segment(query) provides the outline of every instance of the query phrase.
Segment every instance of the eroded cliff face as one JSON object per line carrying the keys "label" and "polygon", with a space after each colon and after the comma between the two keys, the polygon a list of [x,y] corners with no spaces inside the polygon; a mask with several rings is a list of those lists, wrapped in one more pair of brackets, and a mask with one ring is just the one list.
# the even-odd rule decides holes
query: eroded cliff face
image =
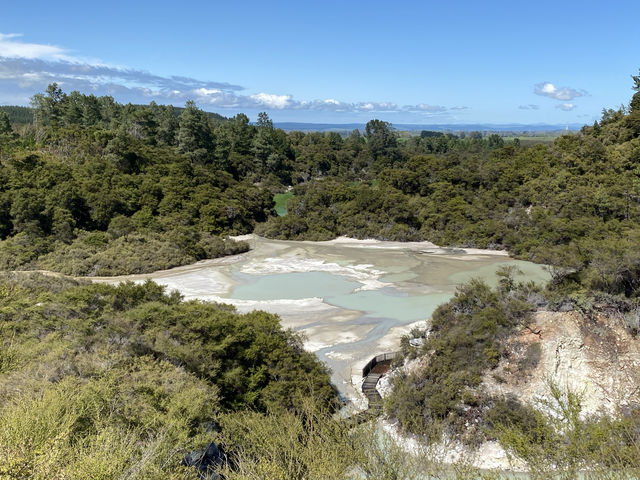
{"label": "eroded cliff face", "polygon": [[[578,312],[555,312],[541,311],[535,313],[531,324],[504,343],[505,353],[497,368],[486,373],[480,388],[492,396],[513,395],[521,401],[552,413],[548,405],[552,400],[550,382],[554,382],[561,390],[569,390],[582,395],[582,416],[602,413],[615,414],[626,405],[640,402],[640,336],[635,337],[626,330],[622,316],[612,313],[601,313],[590,318]],[[523,461],[507,454],[497,441],[486,441],[472,450],[458,439],[448,439],[428,447],[435,458],[448,463],[465,461],[478,468],[503,470],[526,471],[528,467]],[[421,454],[426,447],[419,437],[401,433],[396,423],[388,419],[381,421],[382,426],[408,453]],[[407,363],[402,368],[408,371],[420,368],[429,358],[423,357]],[[384,397],[391,390],[390,379],[383,377],[379,389]]]}
{"label": "eroded cliff face", "polygon": [[578,312],[542,312],[535,312],[532,323],[505,344],[507,356],[501,360],[498,367],[485,375],[483,385],[487,392],[496,395],[512,394],[524,402],[541,407],[550,396],[549,381],[553,382],[562,389],[568,389],[582,396],[583,414],[588,415],[596,413],[616,413],[619,408],[640,399],[640,339],[633,336],[625,329],[623,320],[619,315],[612,313],[597,314],[589,318]]}

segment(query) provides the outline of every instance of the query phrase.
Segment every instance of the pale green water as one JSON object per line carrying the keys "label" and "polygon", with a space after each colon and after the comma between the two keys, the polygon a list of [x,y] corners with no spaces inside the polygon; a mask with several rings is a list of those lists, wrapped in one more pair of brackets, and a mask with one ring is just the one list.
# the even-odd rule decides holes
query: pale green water
{"label": "pale green water", "polygon": [[506,265],[517,267],[522,273],[515,276],[516,281],[525,282],[531,280],[537,283],[542,284],[546,283],[549,279],[549,273],[545,270],[543,266],[529,262],[518,260],[512,260],[503,263],[486,265],[471,271],[463,271],[454,273],[448,277],[453,283],[458,284],[464,283],[473,278],[482,278],[488,284],[494,288],[497,284],[498,279],[495,273],[500,267]]}
{"label": "pale green water", "polygon": [[381,281],[390,283],[397,282],[409,281],[417,277],[416,273],[409,272],[404,273],[394,273],[381,277]]}
{"label": "pale green water", "polygon": [[439,291],[427,294],[410,294],[402,290],[401,285],[414,279],[417,275],[412,272],[391,273],[380,278],[385,283],[398,284],[399,288],[393,285],[378,289],[358,291],[362,284],[346,276],[319,271],[261,275],[237,274],[233,276],[239,283],[229,296],[234,299],[262,301],[267,300],[287,299],[296,300],[315,297],[322,298],[325,303],[346,309],[362,311],[366,317],[393,319],[399,324],[405,324],[428,318],[437,306],[449,300],[453,293],[453,286],[461,284],[473,278],[480,278],[493,287],[498,283],[495,273],[502,265],[514,265],[523,273],[515,278],[520,281],[532,280],[543,284],[548,279],[548,275],[541,266],[527,262],[515,260],[508,260],[471,269],[463,269],[448,276],[449,285],[430,285]]}
{"label": "pale green water", "polygon": [[364,311],[368,317],[396,319],[398,323],[410,323],[428,318],[433,312],[437,306],[451,299],[451,293],[440,293],[425,295],[413,295],[401,294],[395,289],[381,289],[383,290],[364,291],[327,299],[327,303],[348,309]]}
{"label": "pale green water", "polygon": [[[425,252],[418,248],[350,248],[346,246],[309,242],[272,241],[257,237],[251,240],[252,250],[230,262],[223,262],[139,277],[140,281],[150,277],[172,289],[177,289],[188,298],[217,301],[236,300],[239,311],[265,310],[280,314],[284,326],[303,333],[309,341],[304,344],[333,370],[332,380],[343,396],[357,399],[362,367],[372,356],[397,349],[400,336],[408,331],[411,324],[429,319],[435,309],[454,295],[457,286],[473,278],[480,278],[491,285],[497,284],[496,269],[506,265],[515,265],[523,271],[520,281],[533,280],[544,284],[550,277],[542,266],[501,256],[450,252],[441,254]],[[367,278],[367,287],[379,287],[373,290],[358,290],[364,285],[353,278]],[[311,260],[323,268],[311,272],[306,260]],[[347,274],[328,273],[332,271],[344,272],[339,267],[347,267]],[[287,271],[291,273],[245,273]],[[352,268],[353,277],[348,276],[348,268]],[[312,298],[320,298],[327,306]],[[285,258],[286,262],[273,261]]]}
{"label": "pale green water", "polygon": [[276,213],[280,216],[287,216],[287,211],[286,204],[287,200],[293,196],[292,192],[283,193],[275,194],[273,198],[275,203],[275,207]]}
{"label": "pale green water", "polygon": [[[354,371],[354,360],[361,362],[381,352],[378,343],[389,336],[392,329],[429,319],[436,308],[452,297],[457,286],[473,278],[479,278],[494,287],[497,283],[496,271],[502,266],[513,265],[523,272],[515,278],[520,281],[546,282],[549,276],[542,266],[509,258],[481,256],[468,258],[464,255],[426,255],[414,252],[349,250],[327,249],[325,259],[331,254],[331,261],[344,265],[370,263],[383,273],[378,279],[388,285],[360,291],[364,284],[346,275],[320,271],[268,274],[244,274],[238,264],[232,275],[235,285],[228,298],[255,301],[255,308],[261,308],[260,302],[279,300],[303,301],[303,299],[320,298],[324,303],[339,308],[338,312],[361,312],[361,314],[346,321],[342,319],[333,326],[331,317],[319,317],[311,311],[306,322],[293,328],[305,332],[312,327],[311,341],[320,342],[320,348],[315,350],[316,355],[333,369],[332,379],[341,391],[346,388]],[[351,336],[348,341],[340,340],[341,334],[360,332],[355,336]],[[357,260],[345,255],[336,255],[334,251],[358,255]],[[334,338],[331,342],[326,335],[327,328],[332,329]],[[313,333],[317,328],[324,329],[324,333]],[[281,315],[287,317],[287,311],[282,311]]]}
{"label": "pale green water", "polygon": [[251,239],[252,250],[227,262],[218,262],[156,274],[151,277],[173,289],[177,289],[188,298],[218,301],[231,300],[241,312],[261,308],[280,315],[284,326],[303,333],[307,339],[305,345],[333,370],[332,378],[341,393],[356,399],[355,390],[361,368],[372,356],[397,349],[401,335],[408,333],[411,324],[428,320],[437,306],[449,300],[459,284],[477,276],[493,286],[497,283],[495,272],[500,266],[515,265],[525,273],[519,280],[546,281],[550,275],[540,266],[497,255],[467,254],[460,252],[429,253],[419,246],[405,247],[400,244],[350,246],[312,242],[273,241],[256,237]]}
{"label": "pale green water", "polygon": [[362,285],[345,277],[324,272],[304,272],[300,273],[289,273],[255,276],[244,274],[239,274],[234,277],[243,283],[239,284],[232,293],[231,298],[247,300],[301,299],[305,298],[320,297],[326,300],[335,297],[346,296]]}
{"label": "pale green water", "polygon": [[323,272],[301,272],[255,276],[243,274],[234,277],[242,282],[232,291],[231,298],[245,300],[265,300],[288,299],[294,300],[315,297],[321,297],[327,304],[351,310],[362,311],[367,317],[395,319],[400,324],[413,322],[427,318],[437,306],[451,298],[451,293],[437,293],[425,295],[410,295],[393,287],[387,287],[375,290],[355,291],[363,285],[344,276]]}

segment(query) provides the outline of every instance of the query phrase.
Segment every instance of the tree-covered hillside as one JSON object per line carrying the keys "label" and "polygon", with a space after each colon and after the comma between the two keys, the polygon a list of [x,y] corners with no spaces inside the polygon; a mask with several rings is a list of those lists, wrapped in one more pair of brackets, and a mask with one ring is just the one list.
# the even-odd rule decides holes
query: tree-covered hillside
{"label": "tree-covered hillside", "polygon": [[29,124],[33,123],[33,111],[31,108],[18,106],[0,106],[0,111],[6,113],[9,121],[14,124]]}
{"label": "tree-covered hillside", "polygon": [[[371,130],[361,142],[357,160],[340,173],[327,168],[327,174],[296,185],[287,206],[288,216],[273,217],[256,228],[260,234],[275,238],[325,240],[339,235],[394,240],[428,240],[440,245],[506,249],[515,256],[553,266],[554,281],[573,281],[592,289],[635,297],[640,279],[640,92],[634,95],[629,107],[604,111],[601,121],[583,128],[580,133],[562,136],[549,145],[521,147],[518,142],[504,143],[500,137],[456,139],[451,137],[414,137],[400,145],[387,125],[370,121]],[[638,77],[634,77],[634,89],[639,91]]]}
{"label": "tree-covered hillside", "polygon": [[[397,240],[429,240],[442,245],[505,248],[516,256],[553,265],[556,282],[568,277],[594,289],[631,295],[636,286],[637,240],[640,217],[640,112],[638,92],[627,107],[603,111],[602,120],[576,134],[561,136],[550,145],[522,146],[517,141],[505,142],[500,136],[419,135],[400,141],[390,124],[373,119],[363,131],[350,134],[285,132],[276,128],[264,113],[253,126],[242,113],[228,120],[211,117],[190,102],[177,118],[175,107],[119,105],[110,97],[93,97],[74,92],[66,94],[55,85],[33,98],[35,123],[16,134],[5,116],[0,125],[2,156],[0,167],[0,265],[5,269],[42,268],[87,275],[152,271],[246,249],[222,237],[252,231],[273,238],[324,240],[340,235]],[[293,186],[293,196],[288,201],[286,216],[276,217],[272,195]],[[154,259],[144,255],[153,249]]]}
{"label": "tree-covered hillside", "polygon": [[[276,130],[266,113],[253,126],[244,114],[225,119],[211,117],[190,102],[178,115],[173,107],[120,105],[111,98],[63,92],[55,85],[34,97],[33,123],[22,124],[0,109],[0,268],[4,270],[48,269],[75,275],[105,275],[150,271],[246,250],[247,244],[230,241],[228,236],[252,231],[279,239],[327,239],[339,235],[399,240],[430,240],[443,245],[506,248],[517,256],[549,264],[553,279],[547,288],[514,282],[512,270],[501,271],[497,290],[475,281],[463,286],[452,301],[435,310],[431,332],[419,350],[402,343],[406,356],[426,358],[421,369],[398,377],[386,408],[403,429],[435,439],[444,431],[471,443],[496,438],[535,468],[547,468],[538,478],[576,477],[578,470],[593,469],[602,478],[636,478],[638,471],[638,408],[625,405],[617,418],[580,418],[577,398],[555,392],[560,413],[551,417],[508,398],[487,397],[480,388],[481,376],[501,362],[505,340],[527,324],[534,309],[578,309],[587,319],[598,307],[614,313],[633,335],[638,333],[640,265],[640,76],[633,76],[635,93],[628,107],[604,111],[601,121],[546,145],[528,147],[494,136],[419,135],[400,141],[390,124],[375,119],[349,136]],[[0,276],[0,478],[197,478],[197,471],[180,465],[185,455],[214,441],[228,450],[227,462],[216,466],[229,479],[419,478],[420,474],[442,479],[451,474],[424,456],[415,465],[376,432],[358,429],[333,414],[338,404],[326,368],[302,348],[300,337],[280,327],[278,317],[261,312],[239,315],[229,306],[185,301],[154,284],[105,286],[21,272]],[[285,216],[275,216],[273,195],[291,188]],[[462,467],[454,471],[461,478],[498,478]]]}
{"label": "tree-covered hillside", "polygon": [[[396,419],[402,429],[440,440],[442,433],[472,444],[497,438],[505,449],[526,460],[530,468],[545,478],[555,470],[566,471],[567,478],[574,478],[594,460],[601,465],[614,465],[622,472],[630,465],[637,472],[639,414],[636,394],[627,404],[616,404],[615,416],[586,416],[581,413],[581,392],[566,391],[551,378],[549,397],[540,401],[541,409],[520,403],[518,398],[488,394],[482,386],[484,376],[491,373],[502,361],[510,358],[509,371],[513,373],[514,351],[506,345],[516,334],[529,326],[535,310],[577,311],[584,332],[597,332],[604,338],[603,328],[594,320],[605,317],[626,330],[633,343],[640,329],[640,128],[640,77],[633,77],[636,92],[628,109],[605,110],[601,121],[582,129],[581,135],[561,137],[550,146],[517,151],[510,146],[493,152],[484,162],[466,163],[466,170],[475,180],[460,189],[461,195],[475,193],[476,197],[461,198],[467,220],[460,220],[457,228],[444,221],[438,230],[453,242],[499,234],[491,239],[520,255],[549,264],[553,279],[545,289],[514,281],[512,270],[499,271],[499,286],[495,291],[477,280],[459,288],[453,300],[435,310],[428,329],[412,333],[425,338],[420,348],[414,348],[403,338],[403,358],[419,359],[416,367],[393,377],[393,392],[387,400],[387,413]],[[540,359],[540,343],[533,343],[516,357],[521,384]],[[638,375],[636,364],[627,364],[632,387],[637,387]],[[492,196],[494,200],[491,210],[478,208]],[[408,169],[396,179],[410,179]],[[415,191],[407,193],[419,199],[423,195]],[[546,340],[544,331],[539,332],[541,344]],[[619,340],[608,346],[614,353]],[[506,381],[497,374],[493,375],[497,382]],[[421,179],[434,175],[432,168]],[[452,220],[449,210],[441,215]],[[479,176],[479,172],[494,172],[487,176]],[[448,183],[455,192],[455,182]],[[603,478],[599,471],[593,478]]]}
{"label": "tree-covered hillside", "polygon": [[0,262],[2,269],[44,268],[77,275],[109,275],[156,270],[246,250],[247,245],[226,239],[227,235],[251,232],[256,221],[264,221],[272,208],[272,194],[252,184],[244,174],[234,174],[215,162],[212,139],[214,128],[247,133],[247,149],[253,129],[244,115],[230,122],[213,124],[209,116],[190,103],[177,118],[172,107],[147,106],[143,108],[116,104],[110,97],[97,98],[73,93],[67,96],[53,85],[46,95],[35,96],[37,124],[17,135],[12,131],[9,122],[0,123],[2,158],[0,165]]}

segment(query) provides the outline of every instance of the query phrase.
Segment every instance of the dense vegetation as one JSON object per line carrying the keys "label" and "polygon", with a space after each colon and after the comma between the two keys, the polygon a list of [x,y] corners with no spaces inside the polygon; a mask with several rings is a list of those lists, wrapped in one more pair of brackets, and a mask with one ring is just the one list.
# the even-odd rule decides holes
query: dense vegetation
{"label": "dense vegetation", "polygon": [[[640,108],[632,103],[630,110],[606,111],[601,121],[578,134],[560,137],[553,144],[524,148],[512,143],[503,146],[490,140],[451,139],[442,153],[425,155],[424,139],[414,137],[401,148],[390,139],[383,153],[364,167],[366,181],[355,182],[346,175],[315,179],[294,187],[286,217],[271,218],[257,229],[262,235],[293,239],[327,239],[339,235],[397,240],[429,240],[441,245],[507,249],[518,257],[552,265],[555,281],[572,280],[590,289],[632,296],[637,289],[640,276],[640,241],[640,130],[637,124]],[[371,151],[372,139],[365,146]]]}
{"label": "dense vegetation", "polygon": [[[116,287],[24,273],[2,275],[0,286],[0,479],[90,478],[195,479],[198,471],[181,465],[184,455],[213,441],[225,449],[229,462],[216,467],[229,479],[415,479],[427,474],[437,478],[502,478],[499,473],[479,472],[462,462],[450,468],[440,463],[437,454],[426,449],[414,457],[406,455],[392,440],[370,426],[356,427],[332,414],[337,405],[327,372],[313,355],[304,351],[297,336],[280,328],[278,318],[260,311],[240,316],[229,306],[183,301],[177,293],[167,294],[151,281],[139,286],[127,282]],[[546,416],[510,400],[495,400],[482,427],[544,478],[553,478],[559,468],[569,473],[593,467],[596,479],[615,470],[624,476],[638,471],[638,412],[617,420],[579,418],[579,401],[555,391],[557,414]],[[453,309],[476,322],[476,336],[491,323],[487,315],[482,322],[479,307],[481,301],[493,302],[495,310],[506,306],[526,317],[520,298],[523,286],[512,286],[506,274],[499,293],[474,282],[453,301]],[[453,384],[473,384],[473,369],[460,353],[451,358],[462,373],[458,376],[439,370]],[[481,364],[474,372],[496,360],[490,339],[479,349],[470,344],[465,353]],[[441,396],[454,409],[456,392],[453,388]],[[514,324],[502,316],[498,329],[505,334]],[[457,316],[445,306],[437,317]],[[441,368],[446,353],[438,353]],[[482,300],[472,296],[480,290]],[[451,333],[451,342],[461,342]]]}
{"label": "dense vegetation", "polygon": [[[86,96],[74,91],[67,95],[54,85],[33,99],[35,124],[16,138],[6,117],[0,124],[2,156],[0,167],[0,268],[41,268],[90,275],[143,272],[244,250],[219,237],[253,231],[269,237],[289,239],[327,239],[340,235],[397,240],[429,240],[442,245],[505,248],[515,255],[554,266],[555,281],[571,280],[592,289],[631,296],[638,283],[640,202],[640,93],[635,94],[628,108],[604,111],[602,120],[574,135],[562,136],[551,144],[526,148],[513,141],[506,144],[499,135],[458,137],[427,132],[401,141],[388,123],[373,119],[362,133],[355,131],[345,139],[336,133],[287,133],[276,128],[264,113],[253,126],[242,113],[231,119],[209,116],[190,103],[178,115],[175,107],[120,105],[110,97]],[[293,186],[284,216],[275,216],[273,195]],[[157,251],[153,259],[143,256],[149,250]]]}
{"label": "dense vegetation", "polygon": [[[517,256],[549,264],[553,279],[548,289],[513,282],[512,272],[503,271],[496,291],[477,281],[462,287],[451,302],[436,310],[429,338],[417,354],[427,359],[420,370],[397,378],[387,408],[404,430],[438,438],[443,431],[461,436],[469,443],[493,437],[544,475],[558,467],[574,475],[578,469],[604,467],[626,474],[638,467],[638,411],[632,407],[618,419],[581,419],[579,400],[552,387],[557,415],[546,415],[508,398],[488,398],[477,388],[482,374],[496,365],[502,354],[502,342],[528,321],[530,313],[540,306],[589,309],[594,301],[605,302],[627,317],[630,332],[640,331],[638,303],[640,279],[640,76],[633,76],[635,93],[628,108],[604,111],[601,121],[546,145],[524,146],[497,136],[424,134],[400,140],[390,125],[376,119],[349,135],[291,132],[276,129],[264,113],[253,126],[242,113],[230,119],[204,113],[190,101],[184,109],[155,105],[120,105],[111,98],[62,92],[55,84],[33,98],[33,110],[0,108],[0,270],[47,269],[75,275],[108,275],[151,271],[247,250],[247,245],[227,237],[252,231],[274,238],[323,240],[339,235],[397,240],[429,240],[442,245],[505,248]],[[231,461],[224,467],[227,479],[416,478],[418,470],[441,476],[435,465],[411,465],[389,445],[381,449],[378,433],[356,429],[332,415],[337,405],[326,369],[302,349],[299,337],[280,328],[278,317],[259,312],[239,316],[231,307],[184,301],[154,284],[93,285],[28,274],[6,274],[0,280],[0,478],[194,478],[196,472],[179,466],[183,454],[214,440],[228,449]]]}
{"label": "dense vegetation", "polygon": [[[76,275],[108,275],[151,271],[247,250],[248,246],[223,237],[250,232],[256,221],[263,221],[272,209],[272,194],[249,183],[242,174],[234,176],[213,163],[213,154],[208,150],[213,133],[211,119],[190,103],[177,119],[174,107],[139,107],[118,105],[108,97],[97,98],[74,93],[65,95],[53,85],[47,95],[36,97],[35,119],[41,123],[17,138],[7,121],[0,121],[0,136],[3,151],[0,172],[0,269],[43,268]],[[219,128],[252,130],[246,118],[242,116]]]}
{"label": "dense vegetation", "polygon": [[5,112],[7,115],[9,121],[13,124],[28,124],[33,123],[33,110],[27,107],[15,106],[0,106],[0,111]]}
{"label": "dense vegetation", "polygon": [[[549,264],[553,282],[543,291],[533,285],[515,284],[511,272],[503,271],[498,289],[494,291],[478,281],[461,287],[452,300],[435,311],[427,339],[418,352],[403,344],[406,356],[424,358],[420,368],[394,378],[394,391],[388,401],[388,410],[406,431],[439,436],[442,431],[473,443],[496,435],[496,431],[510,430],[510,436],[499,436],[505,445],[518,451],[520,456],[534,455],[529,447],[536,445],[537,464],[542,462],[542,444],[549,441],[544,457],[546,463],[562,462],[552,454],[560,451],[559,445],[578,441],[567,437],[566,429],[551,428],[552,420],[513,399],[491,398],[478,388],[483,374],[496,366],[503,353],[504,341],[519,328],[527,325],[529,313],[541,307],[550,308],[576,309],[589,318],[597,303],[624,320],[627,331],[636,336],[638,332],[640,269],[640,190],[640,133],[637,123],[640,113],[640,92],[635,94],[629,110],[604,111],[602,121],[583,129],[581,135],[561,137],[551,146],[512,151],[501,160],[505,148],[493,152],[482,167],[486,173],[497,167],[494,184],[484,184],[479,179],[471,189],[468,184],[462,190],[476,193],[462,211],[470,218],[451,228],[449,221],[441,223],[439,230],[446,243],[464,237],[472,239],[491,234],[492,241],[508,247],[514,253]],[[582,441],[603,425],[604,419],[576,424],[572,419],[573,436]],[[631,459],[637,450],[637,438],[632,433],[620,446],[627,464],[635,464]],[[637,426],[638,410],[631,405],[624,417],[615,421]],[[572,459],[578,463],[593,454],[585,444]],[[490,212],[478,210],[491,195],[495,200]],[[403,181],[411,177],[408,170],[396,178]],[[640,89],[640,77],[634,77],[636,91]],[[445,210],[441,216],[451,218],[450,212]],[[422,181],[433,173],[417,176]],[[495,215],[492,226],[486,217]],[[468,162],[467,172],[474,166]]]}
{"label": "dense vegetation", "polygon": [[99,284],[85,284],[33,274],[13,274],[0,277],[0,478],[55,478],[91,478],[116,478],[135,468],[135,478],[172,478],[185,452],[210,440],[223,414],[248,411],[276,414],[303,412],[308,404],[331,413],[338,403],[326,369],[312,354],[303,350],[299,337],[281,328],[277,317],[260,311],[240,316],[231,307],[209,303],[183,302],[175,292],[167,296],[159,285],[123,283],[116,287]]}
{"label": "dense vegetation", "polygon": [[473,443],[484,432],[478,431],[487,401],[475,387],[479,387],[484,371],[496,367],[503,353],[502,342],[513,333],[516,328],[527,324],[534,307],[529,300],[540,296],[540,288],[533,284],[514,284],[511,270],[500,271],[501,279],[499,288],[494,291],[482,282],[475,280],[459,288],[451,301],[439,307],[432,316],[430,334],[423,346],[417,351],[404,342],[404,351],[411,357],[427,355],[428,360],[424,366],[407,374],[394,376],[394,390],[387,403],[387,410],[400,421],[401,426],[407,431],[425,433],[436,433],[443,428],[456,435],[464,435],[469,443]]}

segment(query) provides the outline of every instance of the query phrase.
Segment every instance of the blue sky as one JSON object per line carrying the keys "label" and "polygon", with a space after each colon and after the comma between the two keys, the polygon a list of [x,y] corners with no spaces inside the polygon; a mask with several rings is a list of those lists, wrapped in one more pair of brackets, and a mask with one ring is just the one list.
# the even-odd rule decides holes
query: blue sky
{"label": "blue sky", "polygon": [[85,93],[112,94],[120,102],[181,104],[193,98],[201,108],[229,116],[241,111],[255,119],[258,111],[267,111],[275,121],[351,123],[379,118],[396,123],[524,123],[593,123],[604,107],[617,107],[631,98],[631,76],[640,69],[640,2],[622,0],[614,2],[565,1],[511,2],[356,1],[240,2],[194,1],[75,2],[62,0],[54,3],[37,1],[5,2],[0,19],[0,104],[27,104],[29,97],[56,80],[66,92],[77,89]]}

